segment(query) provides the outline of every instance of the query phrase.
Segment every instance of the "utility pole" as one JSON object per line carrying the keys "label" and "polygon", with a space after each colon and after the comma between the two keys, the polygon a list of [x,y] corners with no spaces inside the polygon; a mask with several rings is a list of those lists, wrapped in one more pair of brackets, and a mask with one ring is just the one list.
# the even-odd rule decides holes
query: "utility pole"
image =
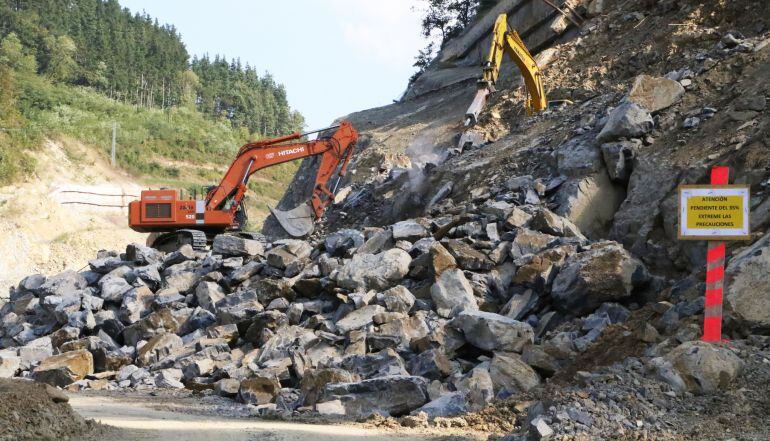
{"label": "utility pole", "polygon": [[112,132],[111,154],[111,165],[116,168],[116,139],[117,123],[113,121]]}

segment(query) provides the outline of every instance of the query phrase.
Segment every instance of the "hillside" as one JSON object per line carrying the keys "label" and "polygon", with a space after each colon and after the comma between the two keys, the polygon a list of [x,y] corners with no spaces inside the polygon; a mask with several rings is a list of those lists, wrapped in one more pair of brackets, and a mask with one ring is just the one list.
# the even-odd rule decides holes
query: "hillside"
{"label": "hillside", "polygon": [[[0,4],[0,71],[2,75],[0,100],[0,185],[37,178],[35,160],[45,143],[75,141],[94,151],[103,159],[108,158],[113,125],[117,125],[117,166],[143,186],[180,188],[200,195],[204,186],[216,184],[240,145],[250,140],[292,132],[302,128],[303,116],[289,107],[284,88],[268,74],[260,77],[254,67],[219,56],[195,58],[191,61],[178,33],[169,25],[161,25],[146,15],[133,15],[115,1],[81,0],[74,2],[47,0],[43,1],[5,1]],[[267,213],[267,204],[276,201],[296,168],[294,164],[286,164],[255,175],[247,204],[256,227]]]}

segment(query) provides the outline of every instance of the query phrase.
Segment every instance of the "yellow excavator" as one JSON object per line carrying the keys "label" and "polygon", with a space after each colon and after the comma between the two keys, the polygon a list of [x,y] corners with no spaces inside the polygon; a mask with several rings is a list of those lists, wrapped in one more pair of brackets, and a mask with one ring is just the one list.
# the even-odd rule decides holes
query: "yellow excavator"
{"label": "yellow excavator", "polygon": [[494,26],[490,50],[483,67],[483,74],[478,83],[478,90],[472,103],[466,112],[465,126],[469,126],[476,123],[479,115],[485,106],[488,95],[495,91],[495,87],[499,74],[504,52],[508,54],[518,67],[523,76],[526,90],[528,96],[525,103],[526,114],[532,114],[546,109],[547,103],[546,95],[542,84],[540,71],[536,62],[515,30],[510,29],[507,20],[507,14],[499,14]]}

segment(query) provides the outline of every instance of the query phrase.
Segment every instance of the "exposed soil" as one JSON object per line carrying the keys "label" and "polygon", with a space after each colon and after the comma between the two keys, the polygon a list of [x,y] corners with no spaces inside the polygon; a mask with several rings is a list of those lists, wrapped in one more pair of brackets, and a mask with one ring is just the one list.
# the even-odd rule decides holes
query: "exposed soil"
{"label": "exposed soil", "polygon": [[[102,197],[88,193],[137,195],[142,188],[129,177],[113,168],[94,152],[78,143],[48,141],[34,154],[37,165],[35,176],[26,182],[0,188],[0,254],[0,299],[7,297],[9,287],[17,284],[22,277],[35,273],[53,274],[67,269],[79,270],[102,249],[122,249],[127,243],[136,242],[144,244],[146,235],[134,232],[127,225],[127,209],[94,205],[124,205],[134,198],[112,196]],[[81,202],[76,204],[64,202]]]}
{"label": "exposed soil", "polygon": [[76,440],[123,439],[120,431],[86,420],[72,410],[71,406],[66,401],[67,397],[62,392],[40,383],[18,379],[0,379],[0,441],[55,441]]}

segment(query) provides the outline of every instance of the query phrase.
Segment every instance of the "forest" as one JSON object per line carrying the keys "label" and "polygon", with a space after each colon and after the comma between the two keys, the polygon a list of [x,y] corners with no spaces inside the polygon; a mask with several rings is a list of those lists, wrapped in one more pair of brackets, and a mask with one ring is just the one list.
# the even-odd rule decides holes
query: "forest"
{"label": "forest", "polygon": [[183,105],[193,106],[209,118],[230,120],[234,127],[246,127],[249,132],[263,136],[272,136],[285,133],[302,125],[302,116],[289,108],[285,90],[267,73],[260,77],[256,69],[237,60],[228,61],[222,56],[195,58],[191,60],[180,35],[173,25],[160,23],[148,15],[140,13],[133,14],[114,0],[1,0],[0,5],[0,40],[12,34],[17,37],[25,53],[34,57],[37,72],[54,82],[89,87],[113,99],[143,107],[163,109]]}
{"label": "forest", "polygon": [[221,55],[190,57],[179,33],[172,24],[162,24],[145,13],[132,13],[114,0],[0,0],[0,184],[7,184],[30,174],[34,168],[33,157],[25,153],[38,147],[44,139],[65,137],[101,148],[105,153],[113,124],[118,124],[118,165],[131,173],[153,179],[186,179],[179,186],[202,179],[209,180],[215,176],[180,176],[180,170],[163,164],[162,158],[187,161],[196,164],[220,164],[228,162],[232,153],[246,140],[282,135],[302,129],[305,121],[300,113],[290,108],[285,89],[267,72],[260,74],[255,67]]}

